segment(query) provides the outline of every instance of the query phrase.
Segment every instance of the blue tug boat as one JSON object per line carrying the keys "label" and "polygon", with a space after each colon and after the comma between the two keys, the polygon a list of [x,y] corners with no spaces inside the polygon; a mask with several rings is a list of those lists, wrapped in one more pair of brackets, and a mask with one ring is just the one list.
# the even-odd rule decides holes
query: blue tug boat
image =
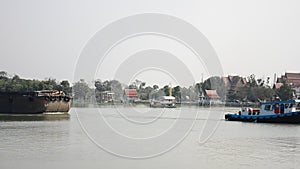
{"label": "blue tug boat", "polygon": [[260,105],[260,109],[255,109],[248,107],[242,107],[240,111],[238,113],[234,114],[229,113],[225,114],[225,119],[229,121],[235,121],[252,122],[273,123],[300,123],[300,99],[295,99],[297,100],[276,101],[268,102],[261,102]]}

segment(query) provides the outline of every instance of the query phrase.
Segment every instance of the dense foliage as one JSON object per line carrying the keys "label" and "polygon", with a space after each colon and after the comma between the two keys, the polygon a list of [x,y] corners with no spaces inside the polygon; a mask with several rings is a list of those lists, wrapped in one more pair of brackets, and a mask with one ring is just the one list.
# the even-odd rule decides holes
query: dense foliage
{"label": "dense foliage", "polygon": [[68,94],[71,94],[72,90],[70,86],[70,83],[66,80],[60,82],[60,83],[55,81],[57,80],[53,79],[39,80],[34,80],[24,79],[20,78],[17,74],[11,77],[4,71],[0,71],[0,92],[30,92],[40,90],[59,90],[63,91]]}

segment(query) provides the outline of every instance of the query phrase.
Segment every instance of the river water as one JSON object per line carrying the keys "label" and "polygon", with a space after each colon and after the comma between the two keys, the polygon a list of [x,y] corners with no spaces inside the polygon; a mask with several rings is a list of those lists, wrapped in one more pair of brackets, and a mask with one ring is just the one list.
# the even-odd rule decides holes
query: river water
{"label": "river water", "polygon": [[185,107],[173,109],[148,108],[143,106],[133,107],[111,106],[113,107],[89,108],[71,108],[69,117],[61,117],[53,115],[23,116],[1,116],[0,127],[0,169],[30,169],[37,168],[50,169],[55,168],[96,169],[124,168],[122,169],[158,168],[183,169],[181,168],[233,169],[250,168],[263,169],[267,168],[278,169],[300,168],[300,125],[230,122],[223,119],[224,112],[236,112],[237,108],[211,108]]}

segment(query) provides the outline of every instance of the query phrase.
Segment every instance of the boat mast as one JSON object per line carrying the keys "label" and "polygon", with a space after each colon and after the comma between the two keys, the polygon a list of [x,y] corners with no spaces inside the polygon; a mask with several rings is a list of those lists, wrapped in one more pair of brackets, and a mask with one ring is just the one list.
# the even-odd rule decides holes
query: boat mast
{"label": "boat mast", "polygon": [[170,82],[169,87],[169,96],[172,96],[172,86]]}

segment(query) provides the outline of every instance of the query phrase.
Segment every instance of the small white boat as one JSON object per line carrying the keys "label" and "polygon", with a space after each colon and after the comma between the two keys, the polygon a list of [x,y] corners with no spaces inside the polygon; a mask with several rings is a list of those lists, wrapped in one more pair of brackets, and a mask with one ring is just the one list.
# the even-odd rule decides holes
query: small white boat
{"label": "small white boat", "polygon": [[300,123],[300,100],[296,99],[297,100],[278,101],[266,102],[262,102],[260,105],[260,109],[255,109],[247,107],[243,107],[237,114],[225,114],[225,119],[229,121],[241,121],[250,122],[281,123]]}
{"label": "small white boat", "polygon": [[169,108],[176,108],[176,102],[175,97],[171,96],[163,96],[158,100],[152,100],[150,103],[150,107],[154,107]]}
{"label": "small white boat", "polygon": [[160,100],[152,100],[150,103],[150,107],[154,107],[169,108],[176,108],[176,100],[174,96],[172,96],[172,88],[170,84],[169,89],[169,96],[162,96],[158,99]]}

